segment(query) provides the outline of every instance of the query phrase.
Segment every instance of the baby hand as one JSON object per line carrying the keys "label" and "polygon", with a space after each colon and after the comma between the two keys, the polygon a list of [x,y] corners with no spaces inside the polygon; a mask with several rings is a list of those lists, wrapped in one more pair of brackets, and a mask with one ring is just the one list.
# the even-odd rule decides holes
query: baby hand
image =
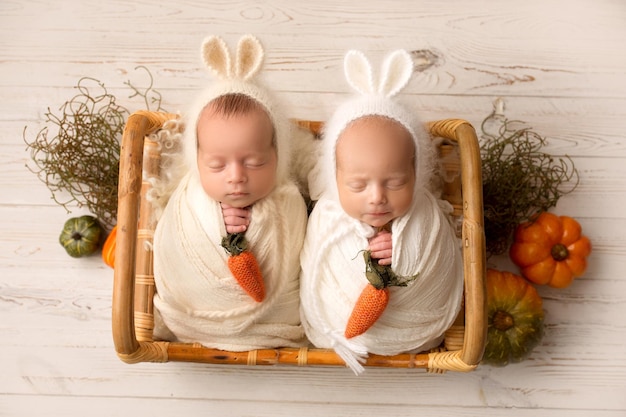
{"label": "baby hand", "polygon": [[378,265],[391,265],[392,261],[392,234],[385,230],[381,230],[373,237],[369,239],[369,249],[371,253],[371,257],[378,260]]}
{"label": "baby hand", "polygon": [[241,233],[246,231],[248,226],[250,223],[250,212],[249,208],[239,208],[233,207],[223,203],[220,203],[227,233]]}

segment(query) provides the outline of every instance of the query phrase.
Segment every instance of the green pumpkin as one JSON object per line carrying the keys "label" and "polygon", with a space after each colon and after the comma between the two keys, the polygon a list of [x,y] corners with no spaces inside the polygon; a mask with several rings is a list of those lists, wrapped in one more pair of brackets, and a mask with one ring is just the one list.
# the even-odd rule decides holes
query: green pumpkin
{"label": "green pumpkin", "polygon": [[504,366],[511,362],[519,362],[526,358],[541,339],[543,335],[544,312],[542,306],[542,300],[533,286],[523,278],[510,272],[488,269],[486,279],[488,319],[488,327],[487,342],[483,358],[484,363],[497,366]]}
{"label": "green pumpkin", "polygon": [[65,249],[70,256],[77,258],[93,254],[98,250],[103,233],[102,227],[95,217],[88,215],[72,218],[66,221],[62,232],[59,238],[59,242]]}

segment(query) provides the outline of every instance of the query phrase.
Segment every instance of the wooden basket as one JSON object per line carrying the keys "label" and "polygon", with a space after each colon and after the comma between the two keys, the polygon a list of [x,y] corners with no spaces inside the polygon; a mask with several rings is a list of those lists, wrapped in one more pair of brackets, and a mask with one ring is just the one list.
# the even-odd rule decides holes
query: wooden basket
{"label": "wooden basket", "polygon": [[[123,135],[120,158],[119,198],[112,312],[113,337],[116,351],[121,360],[128,363],[180,361],[217,364],[272,365],[279,364],[309,366],[317,365],[334,366],[346,366],[343,361],[333,350],[308,348],[286,348],[233,352],[210,348],[197,344],[160,341],[153,341],[153,298],[155,291],[151,250],[145,250],[145,245],[151,243],[155,224],[150,224],[150,204],[145,197],[150,185],[142,179],[142,172],[158,176],[160,158],[157,145],[145,138],[177,115],[157,112],[139,111],[129,117]],[[457,174],[458,180],[446,184],[443,196],[455,206],[455,213],[459,220],[464,262],[464,305],[454,324],[446,333],[442,347],[429,352],[388,356],[370,354],[364,366],[418,368],[425,368],[433,372],[473,370],[481,360],[486,339],[485,250],[483,218],[481,165],[478,141],[473,127],[465,120],[449,119],[427,124],[432,136],[444,138],[446,145],[440,146],[440,153],[453,156],[443,158],[445,169]],[[300,125],[318,134],[322,123],[301,121]],[[459,152],[449,152],[456,146]]]}

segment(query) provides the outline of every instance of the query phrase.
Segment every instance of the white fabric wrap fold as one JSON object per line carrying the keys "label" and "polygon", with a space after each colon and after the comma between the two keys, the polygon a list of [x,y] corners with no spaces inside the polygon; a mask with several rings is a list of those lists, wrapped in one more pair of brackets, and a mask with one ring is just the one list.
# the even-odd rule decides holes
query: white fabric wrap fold
{"label": "white fabric wrap fold", "polygon": [[306,208],[296,186],[291,183],[280,185],[269,196],[252,205],[251,222],[246,234],[250,249],[256,257],[263,273],[266,290],[266,299],[259,304],[243,291],[227,267],[228,254],[220,245],[222,237],[226,234],[220,204],[206,195],[196,174],[186,175],[172,195],[156,228],[154,239],[154,274],[158,292],[154,297],[155,317],[155,337],[188,342],[198,342],[209,347],[234,351],[302,345],[304,336],[299,317],[299,255],[306,227]]}
{"label": "white fabric wrap fold", "polygon": [[412,208],[408,214],[395,220],[392,225],[392,266],[395,273],[404,276],[420,275],[406,287],[391,287],[389,304],[381,317],[368,331],[349,340],[343,334],[349,317],[360,294],[368,282],[365,276],[365,265],[361,251],[368,248],[368,237],[374,236],[374,229],[345,214],[337,200],[323,197],[318,201],[309,219],[307,237],[301,255],[301,315],[306,334],[314,345],[321,348],[333,348],[357,374],[363,370],[360,364],[368,352],[385,355],[392,355],[404,352],[421,351],[437,346],[459,312],[463,288],[462,256],[459,241],[455,235],[447,214],[450,208],[448,203],[437,199],[428,191],[424,190],[414,195]]}

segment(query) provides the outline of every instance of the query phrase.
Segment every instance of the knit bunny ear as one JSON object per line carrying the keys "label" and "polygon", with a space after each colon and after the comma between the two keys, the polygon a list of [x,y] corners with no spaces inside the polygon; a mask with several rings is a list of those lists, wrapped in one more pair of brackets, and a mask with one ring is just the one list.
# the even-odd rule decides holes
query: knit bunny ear
{"label": "knit bunny ear", "polygon": [[360,93],[366,95],[374,92],[374,87],[371,64],[361,51],[351,50],[346,55],[344,61],[344,70],[346,78],[351,87]]}
{"label": "knit bunny ear", "polygon": [[262,63],[264,54],[263,49],[258,39],[251,35],[245,35],[240,40],[238,44],[237,49],[235,68],[235,77],[243,80],[247,80],[256,74],[259,70]]}
{"label": "knit bunny ear", "polygon": [[387,57],[383,63],[381,71],[380,82],[377,92],[387,97],[392,97],[405,87],[410,79],[413,72],[413,62],[408,52],[404,50],[396,50]]}
{"label": "knit bunny ear", "polygon": [[201,50],[202,52],[202,57],[204,64],[219,77],[223,79],[227,79],[231,77],[231,60],[229,51],[224,41],[220,38],[216,36],[210,36],[204,40]]}

